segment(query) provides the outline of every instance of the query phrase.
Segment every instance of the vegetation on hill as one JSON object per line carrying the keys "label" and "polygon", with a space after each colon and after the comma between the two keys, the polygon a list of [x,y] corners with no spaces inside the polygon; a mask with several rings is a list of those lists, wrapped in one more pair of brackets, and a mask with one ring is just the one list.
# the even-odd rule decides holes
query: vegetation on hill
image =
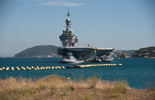
{"label": "vegetation on hill", "polygon": [[126,58],[126,56],[123,52],[123,54],[117,56],[117,57],[122,58]]}
{"label": "vegetation on hill", "polygon": [[26,49],[16,54],[14,57],[35,57],[39,56],[43,57],[49,55],[56,54],[57,52],[57,47],[52,45],[38,45],[40,46],[35,46],[31,48]]}
{"label": "vegetation on hill", "polygon": [[124,54],[128,56],[129,56],[134,52],[136,51],[134,50],[115,50],[112,52],[116,55],[120,55]]}
{"label": "vegetation on hill", "polygon": [[138,57],[136,58],[143,57],[155,57],[155,47],[148,47],[144,48],[140,48],[139,50],[137,50],[133,53],[132,53],[131,57]]}
{"label": "vegetation on hill", "polygon": [[123,58],[130,57],[133,52],[135,52],[135,50],[114,50],[113,53],[114,53],[116,58]]}

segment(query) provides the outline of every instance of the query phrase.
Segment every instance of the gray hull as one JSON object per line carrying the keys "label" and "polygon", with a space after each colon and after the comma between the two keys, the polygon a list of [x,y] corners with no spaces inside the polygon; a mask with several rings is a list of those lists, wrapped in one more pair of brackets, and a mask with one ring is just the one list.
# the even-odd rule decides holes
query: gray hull
{"label": "gray hull", "polygon": [[58,48],[58,54],[60,55],[67,56],[67,53],[72,53],[74,57],[78,60],[84,60],[85,62],[88,61],[93,61],[96,56],[101,57],[99,56],[105,55],[109,53],[115,49],[111,48],[101,48],[87,47],[62,47]]}

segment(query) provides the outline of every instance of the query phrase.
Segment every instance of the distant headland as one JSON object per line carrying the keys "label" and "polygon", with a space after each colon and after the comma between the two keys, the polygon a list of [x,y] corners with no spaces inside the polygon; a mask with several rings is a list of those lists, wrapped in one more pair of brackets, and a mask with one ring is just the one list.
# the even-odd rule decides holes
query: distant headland
{"label": "distant headland", "polygon": [[26,57],[24,58],[28,57],[32,58],[35,57],[39,57],[37,58],[44,57],[58,57],[61,55],[57,55],[57,46],[49,45],[39,45],[37,46],[33,46],[35,47],[28,48],[14,55],[14,57]]}
{"label": "distant headland", "polygon": [[141,48],[137,50],[118,50],[114,51],[115,57],[118,58],[155,58],[155,47],[151,46],[152,47]]}
{"label": "distant headland", "polygon": [[[63,57],[57,54],[57,48],[59,47],[52,45],[39,45],[37,46],[33,46],[35,47],[28,48],[14,55],[14,57],[39,57],[39,58],[42,57]],[[155,58],[155,47],[151,46],[152,47],[141,48],[137,50],[115,50],[114,49],[113,54],[115,54],[115,57],[118,58]]]}

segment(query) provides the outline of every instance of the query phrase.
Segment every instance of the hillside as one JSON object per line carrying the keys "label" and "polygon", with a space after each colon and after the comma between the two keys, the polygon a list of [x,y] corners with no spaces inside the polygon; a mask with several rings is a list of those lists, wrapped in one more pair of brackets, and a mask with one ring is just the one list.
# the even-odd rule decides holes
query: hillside
{"label": "hillside", "polygon": [[134,57],[138,58],[143,57],[147,58],[150,57],[155,57],[155,47],[151,46],[153,47],[140,48],[138,51],[137,49],[134,53],[133,52],[131,56]]}
{"label": "hillside", "polygon": [[14,55],[16,56],[13,57],[46,57],[54,55],[52,54],[57,54],[57,47],[52,45],[38,45],[40,46],[35,46],[24,50]]}
{"label": "hillside", "polygon": [[131,56],[132,53],[136,51],[134,50],[114,50],[113,53],[118,56],[123,55],[121,54],[125,54],[127,56]]}

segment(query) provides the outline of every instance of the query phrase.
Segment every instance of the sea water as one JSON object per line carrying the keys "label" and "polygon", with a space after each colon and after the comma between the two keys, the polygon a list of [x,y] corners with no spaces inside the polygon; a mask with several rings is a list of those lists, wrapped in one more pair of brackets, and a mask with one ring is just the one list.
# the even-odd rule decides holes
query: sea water
{"label": "sea water", "polygon": [[[120,59],[116,58],[111,62],[90,63],[83,63],[78,65],[91,64],[122,64],[122,66],[98,66],[90,67],[78,68],[60,69],[56,69],[36,70],[22,70],[22,68],[19,72],[15,67],[17,67],[17,65],[20,69],[22,66],[26,68],[28,65],[28,67],[35,66],[33,67],[39,66],[37,67],[45,66],[43,67],[50,66],[48,67],[57,66],[72,66],[76,64],[65,64],[61,63],[61,59],[63,58],[39,58],[41,59],[35,58],[0,58],[0,68],[5,67],[5,68],[8,67],[10,68],[9,71],[3,70],[4,71],[0,71],[0,78],[2,78],[4,79],[11,76],[16,78],[17,77],[21,76],[25,78],[32,78],[36,77],[38,79],[49,75],[56,74],[60,76],[70,77],[70,78],[74,80],[73,74],[78,76],[83,75],[85,79],[94,75],[99,76],[104,80],[114,81],[117,80],[122,79],[126,79],[130,87],[138,89],[145,89],[148,82],[155,82],[155,59],[143,58],[122,58]],[[11,70],[11,67],[14,67],[14,71]]]}

